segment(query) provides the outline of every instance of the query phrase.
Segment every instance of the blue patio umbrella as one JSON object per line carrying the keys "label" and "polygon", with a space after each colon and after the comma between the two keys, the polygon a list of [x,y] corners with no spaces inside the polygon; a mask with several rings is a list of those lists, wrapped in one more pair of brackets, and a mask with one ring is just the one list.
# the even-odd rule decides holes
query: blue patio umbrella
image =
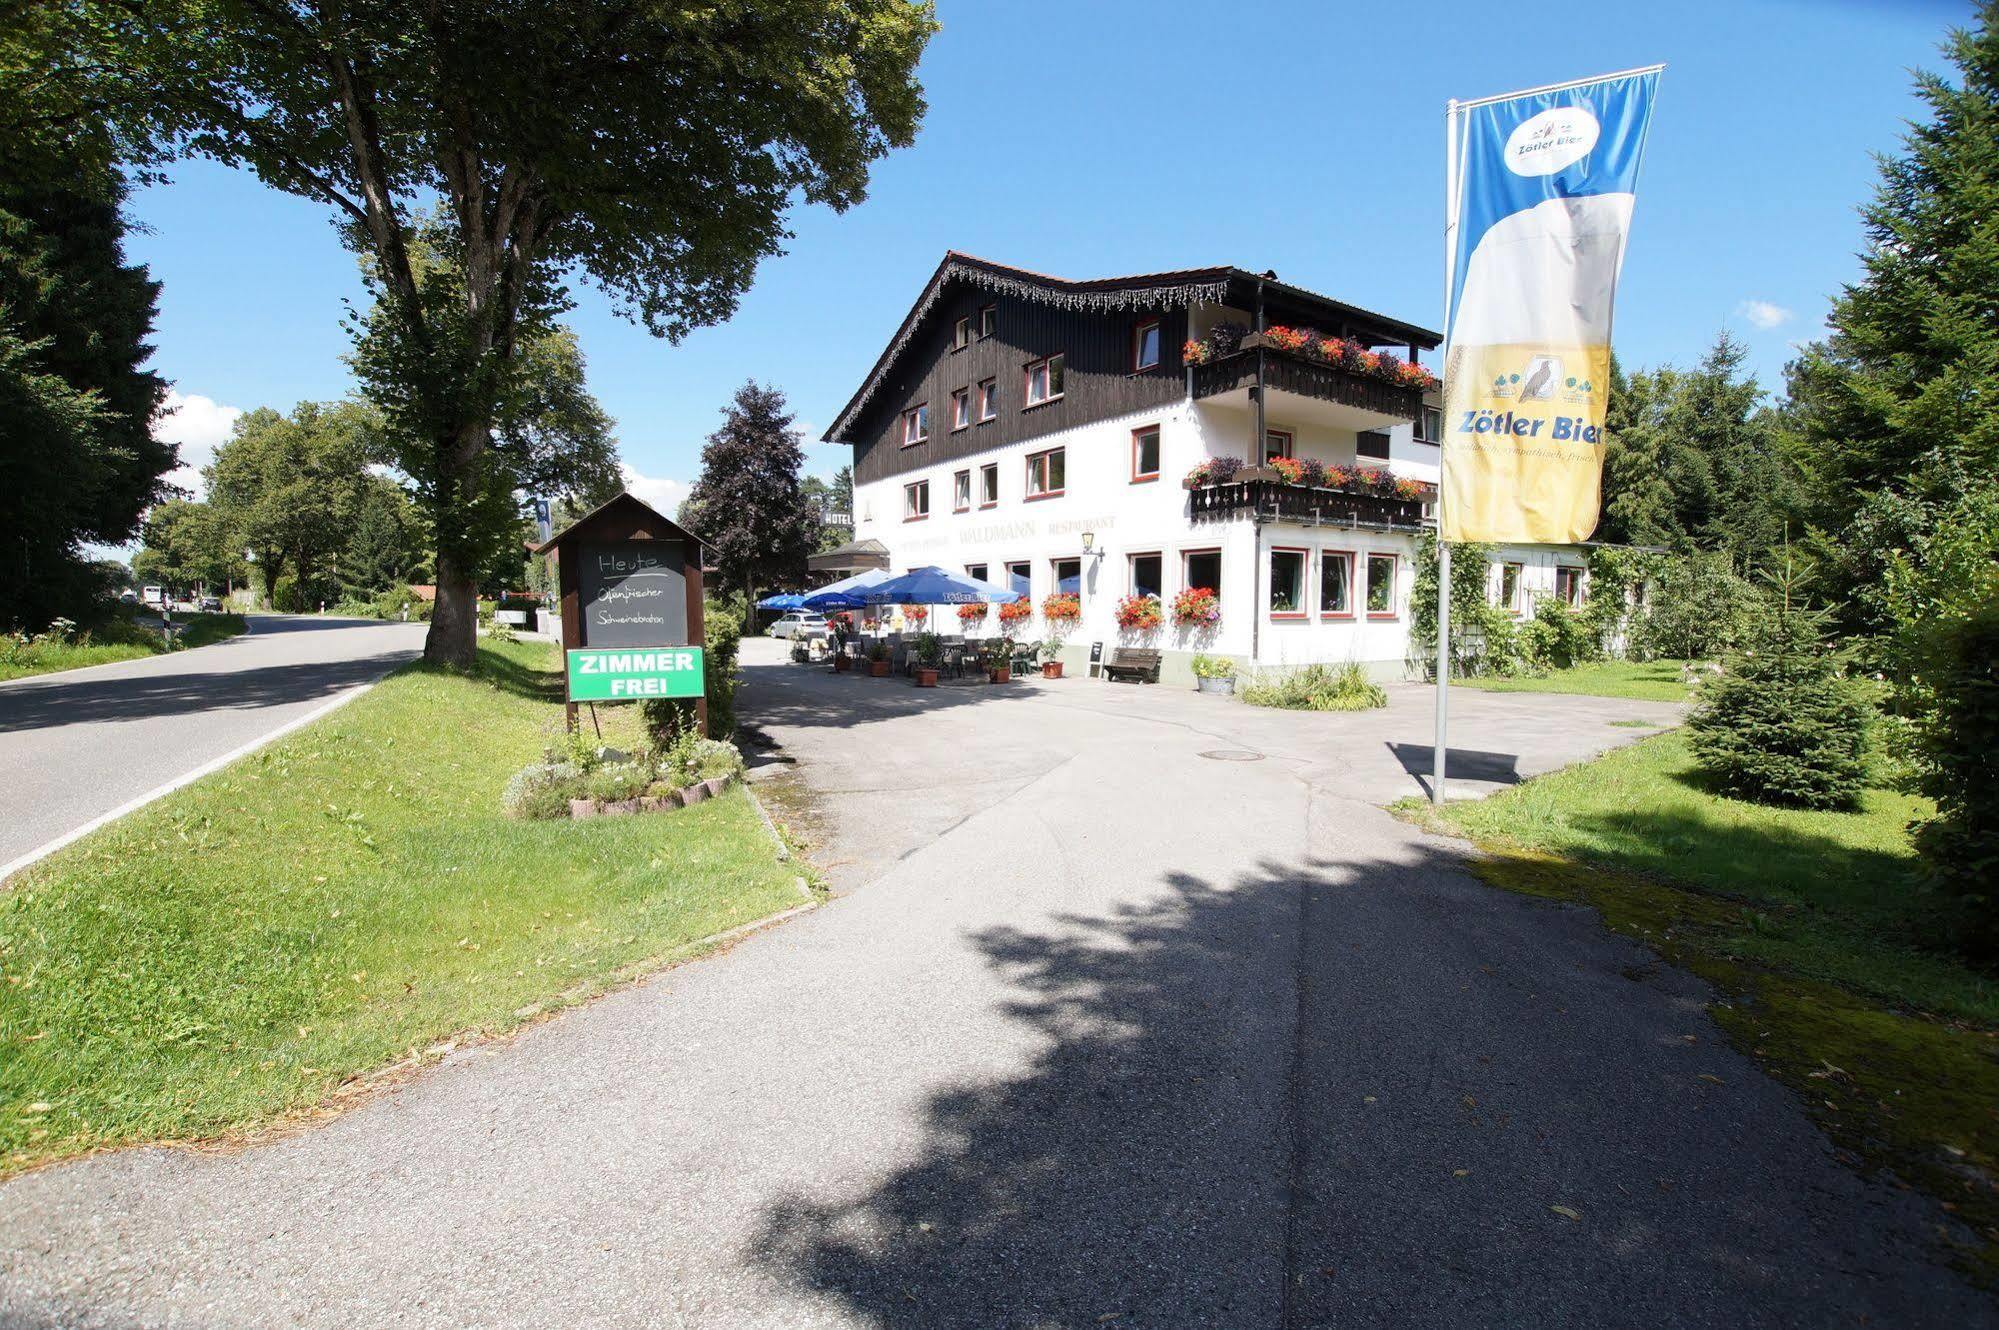
{"label": "blue patio umbrella", "polygon": [[1022,593],[935,566],[926,566],[909,570],[894,577],[857,590],[852,593],[861,604],[959,605],[991,603],[1006,604],[1022,599]]}
{"label": "blue patio umbrella", "polygon": [[843,610],[862,608],[871,603],[858,598],[859,591],[888,579],[890,575],[886,570],[874,569],[837,581],[804,596],[799,607],[816,611]]}
{"label": "blue patio umbrella", "polygon": [[757,607],[762,609],[791,610],[802,608],[805,596],[797,593],[779,593],[765,597],[757,602]]}

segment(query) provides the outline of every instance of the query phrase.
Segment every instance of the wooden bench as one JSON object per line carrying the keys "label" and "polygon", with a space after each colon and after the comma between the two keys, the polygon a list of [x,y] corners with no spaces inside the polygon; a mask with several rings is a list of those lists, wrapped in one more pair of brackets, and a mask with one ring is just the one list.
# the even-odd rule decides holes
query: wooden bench
{"label": "wooden bench", "polygon": [[1158,683],[1163,653],[1157,650],[1126,648],[1115,649],[1110,660],[1101,667],[1106,680],[1126,678],[1139,682]]}

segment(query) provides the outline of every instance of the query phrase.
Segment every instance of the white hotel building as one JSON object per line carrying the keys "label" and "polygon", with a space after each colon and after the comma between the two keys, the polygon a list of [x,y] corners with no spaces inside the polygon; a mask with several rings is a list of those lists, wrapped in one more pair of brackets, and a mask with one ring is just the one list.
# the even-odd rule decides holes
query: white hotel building
{"label": "white hotel building", "polygon": [[[812,562],[819,572],[935,564],[1027,591],[1038,611],[1014,636],[1046,637],[1038,605],[1057,589],[1079,593],[1083,619],[1066,638],[1069,669],[1079,674],[1093,644],[1154,647],[1164,652],[1162,678],[1183,678],[1196,651],[1269,667],[1354,660],[1387,677],[1410,668],[1409,610],[1415,551],[1438,470],[1436,394],[1275,346],[1255,329],[1305,328],[1417,363],[1440,335],[1242,270],[1226,267],[1071,282],[950,252],[825,438],[854,447],[854,542]],[[1583,550],[1550,546],[1498,551],[1489,579],[1492,595],[1529,614],[1536,595],[1583,596]],[[1360,493],[1353,484],[1288,485],[1261,466],[1273,456],[1427,481],[1417,498]],[[1210,629],[1174,626],[1171,601],[1190,586],[1219,593],[1221,620]],[[1165,626],[1147,633],[1124,632],[1116,622],[1117,603],[1129,594],[1158,595],[1169,609]],[[1236,458],[1248,476],[1190,488],[1184,478],[1202,461]],[[1182,355],[1190,339],[1209,348],[1199,364]],[[958,629],[948,610],[939,631]]]}

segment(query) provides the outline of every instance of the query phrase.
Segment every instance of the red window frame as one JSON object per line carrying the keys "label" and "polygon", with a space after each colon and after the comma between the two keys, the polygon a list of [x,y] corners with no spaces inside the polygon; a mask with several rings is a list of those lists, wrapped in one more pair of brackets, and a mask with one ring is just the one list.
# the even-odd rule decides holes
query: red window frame
{"label": "red window frame", "polygon": [[1015,560],[1002,562],[1002,571],[1006,580],[1001,585],[1008,589],[1013,589],[1013,581],[1015,570],[1023,570],[1028,584],[1024,594],[1031,598],[1033,582],[1032,577],[1032,560]]}
{"label": "red window frame", "polygon": [[1154,436],[1156,453],[1163,447],[1163,437],[1160,425],[1153,424],[1135,428],[1131,432],[1131,483],[1145,483],[1157,481],[1160,476],[1159,465],[1163,458],[1156,455],[1154,469],[1149,472],[1140,470],[1140,456],[1139,441],[1141,435],[1149,434]]}
{"label": "red window frame", "polygon": [[[905,484],[905,497],[904,522],[927,520],[930,513],[929,481],[927,479]],[[920,490],[922,499],[922,512],[912,512],[912,500]]]}
{"label": "red window frame", "polygon": [[[1051,556],[1048,560],[1051,572],[1050,585],[1050,594],[1074,594],[1081,601],[1085,561],[1085,557],[1080,553],[1072,556]],[[1077,590],[1072,593],[1062,593],[1060,567],[1063,563],[1072,563],[1076,565]]]}
{"label": "red window frame", "polygon": [[982,424],[997,419],[999,412],[996,376],[981,381],[976,386],[979,392],[978,411],[975,423]]}
{"label": "red window frame", "polygon": [[1134,569],[1136,561],[1143,558],[1153,558],[1159,560],[1160,565],[1158,579],[1159,585],[1152,594],[1164,601],[1166,589],[1165,584],[1163,550],[1140,550],[1127,552],[1127,594],[1136,595],[1140,593]]}
{"label": "red window frame", "polygon": [[[1025,478],[1024,497],[1027,502],[1060,497],[1066,492],[1066,448],[1058,446],[1026,455],[1024,470]],[[1064,487],[1045,489],[1038,492],[1034,490],[1034,463],[1038,460],[1049,458],[1057,454],[1064,455]],[[1044,477],[1049,469],[1044,467]]]}
{"label": "red window frame", "polygon": [[[953,474],[953,513],[959,513],[970,511],[971,505],[971,469],[962,469]],[[964,503],[959,503],[960,481],[964,482],[962,488]]]}
{"label": "red window frame", "polygon": [[[996,507],[999,502],[999,464],[995,462],[981,465],[979,469],[979,495],[978,505],[981,509]],[[988,474],[992,477],[992,499],[985,499],[985,479]]]}
{"label": "red window frame", "polygon": [[[1065,362],[1065,353],[1057,353],[1028,362],[1023,369],[1023,410],[1033,409],[1063,399],[1064,392],[1053,391],[1054,365]],[[1036,401],[1032,395],[1032,380],[1035,369],[1048,368],[1049,393]]]}
{"label": "red window frame", "polygon": [[[923,401],[901,413],[901,437],[900,446],[906,448],[920,445],[928,440],[927,401]],[[923,432],[915,437],[911,437],[911,430],[921,428]]]}
{"label": "red window frame", "polygon": [[1292,458],[1295,454],[1295,435],[1291,430],[1267,429],[1263,454],[1259,461],[1259,465],[1267,464],[1272,455],[1271,440],[1276,439],[1282,440],[1280,450],[1276,455],[1286,458]]}
{"label": "red window frame", "polygon": [[[1133,328],[1131,351],[1131,372],[1136,373],[1158,367],[1163,361],[1163,325],[1159,318],[1140,320]],[[1144,337],[1148,330],[1155,332],[1154,358],[1149,362],[1142,359]]]}
{"label": "red window frame", "polygon": [[[1269,558],[1266,562],[1266,608],[1269,618],[1275,621],[1304,621],[1310,614],[1304,607],[1309,584],[1309,574],[1312,564],[1310,547],[1272,546],[1268,550]],[[1281,612],[1270,606],[1275,588],[1274,575],[1274,561],[1278,554],[1295,554],[1299,558],[1297,609]]]}
{"label": "red window frame", "polygon": [[1216,593],[1218,603],[1226,606],[1225,594],[1221,585],[1223,548],[1219,546],[1186,547],[1178,550],[1180,567],[1180,590],[1189,590],[1198,585],[1191,580],[1188,571],[1188,562],[1191,557],[1212,553],[1217,559],[1218,570],[1212,590]]}
{"label": "red window frame", "polygon": [[[1555,572],[1555,590],[1557,598],[1570,608],[1581,607],[1584,597],[1583,569],[1572,565],[1557,565]],[[1562,594],[1565,577],[1571,589],[1568,595]]]}
{"label": "red window frame", "polygon": [[1367,573],[1361,589],[1365,599],[1371,581],[1373,564],[1377,560],[1387,560],[1391,565],[1389,610],[1379,611],[1369,608],[1365,611],[1368,620],[1393,620],[1400,617],[1397,605],[1401,556],[1393,552],[1369,551],[1364,556]]}
{"label": "red window frame", "polygon": [[[1316,587],[1317,614],[1321,621],[1352,621],[1356,616],[1356,571],[1358,563],[1358,552],[1351,549],[1322,548],[1319,552],[1320,569]],[[1328,611],[1325,607],[1323,590],[1324,586],[1324,564],[1329,556],[1344,559],[1346,570],[1346,609],[1342,611]]]}

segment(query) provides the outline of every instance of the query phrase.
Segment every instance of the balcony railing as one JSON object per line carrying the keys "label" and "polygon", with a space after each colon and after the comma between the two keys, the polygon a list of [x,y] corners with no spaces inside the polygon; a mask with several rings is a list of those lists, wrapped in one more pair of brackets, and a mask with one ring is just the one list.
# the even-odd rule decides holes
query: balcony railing
{"label": "balcony railing", "polygon": [[1316,525],[1370,526],[1417,530],[1424,525],[1423,501],[1288,484],[1280,481],[1253,480],[1202,486],[1189,491],[1192,520],[1225,519],[1255,515],[1274,520]]}
{"label": "balcony railing", "polygon": [[[1397,386],[1272,346],[1265,348],[1265,384],[1270,391],[1292,393],[1411,421],[1420,418],[1423,394],[1419,388]],[[1190,367],[1192,395],[1198,399],[1255,386],[1257,352],[1247,348]]]}

